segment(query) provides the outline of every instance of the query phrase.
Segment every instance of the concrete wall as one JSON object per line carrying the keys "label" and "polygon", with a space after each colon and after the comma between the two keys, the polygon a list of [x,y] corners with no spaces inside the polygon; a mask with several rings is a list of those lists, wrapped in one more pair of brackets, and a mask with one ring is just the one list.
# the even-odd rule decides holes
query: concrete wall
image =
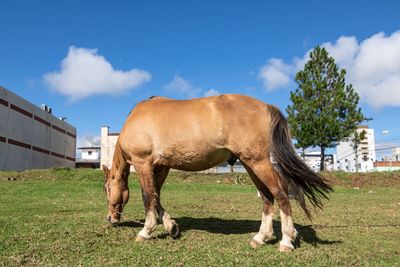
{"label": "concrete wall", "polygon": [[377,171],[395,171],[400,170],[400,161],[384,161],[382,162],[374,162],[374,170]]}
{"label": "concrete wall", "polygon": [[0,170],[16,170],[37,169],[55,167],[66,167],[73,168],[75,164],[76,130],[73,126],[59,119],[22,98],[0,86]]}
{"label": "concrete wall", "polygon": [[100,168],[104,165],[108,167],[109,168],[111,168],[113,156],[115,148],[115,146],[117,142],[119,134],[117,133],[109,133],[109,127],[105,126],[106,127],[101,127],[101,149]]}

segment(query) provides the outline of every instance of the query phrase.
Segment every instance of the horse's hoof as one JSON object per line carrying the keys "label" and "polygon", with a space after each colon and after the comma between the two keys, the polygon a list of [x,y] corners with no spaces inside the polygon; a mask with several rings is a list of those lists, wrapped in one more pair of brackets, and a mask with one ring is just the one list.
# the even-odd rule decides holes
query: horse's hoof
{"label": "horse's hoof", "polygon": [[178,237],[179,233],[179,225],[175,223],[176,224],[173,224],[169,232],[169,235],[173,238],[174,238]]}
{"label": "horse's hoof", "polygon": [[148,239],[139,235],[138,235],[135,240],[135,242],[143,242],[148,240]]}
{"label": "horse's hoof", "polygon": [[281,244],[280,243],[279,250],[281,252],[289,253],[291,252],[295,249],[294,248],[292,245],[291,247]]}
{"label": "horse's hoof", "polygon": [[250,246],[254,249],[255,249],[263,245],[263,243],[259,243],[259,242],[253,239],[250,241]]}

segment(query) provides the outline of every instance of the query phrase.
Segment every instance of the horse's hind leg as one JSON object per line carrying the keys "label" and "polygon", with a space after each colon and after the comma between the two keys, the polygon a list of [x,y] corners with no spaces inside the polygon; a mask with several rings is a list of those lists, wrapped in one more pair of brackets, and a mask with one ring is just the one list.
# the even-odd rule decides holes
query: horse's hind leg
{"label": "horse's hind leg", "polygon": [[280,242],[279,250],[282,252],[291,252],[294,248],[292,244],[298,234],[294,227],[292,219],[292,212],[289,200],[287,186],[281,184],[278,172],[274,168],[272,164],[269,160],[262,160],[264,161],[246,162],[246,164],[259,179],[268,189],[272,196],[277,201],[280,208],[281,225],[282,233],[282,239]]}
{"label": "horse's hind leg", "polygon": [[159,218],[162,222],[166,230],[169,234],[170,236],[174,238],[178,236],[179,232],[179,227],[177,223],[173,220],[172,220],[170,216],[161,205],[160,195],[162,186],[164,183],[169,171],[169,167],[161,167],[154,170],[156,192],[157,194],[157,210]]}
{"label": "horse's hind leg", "polygon": [[[268,240],[272,239],[273,235],[273,215],[274,211],[273,202],[274,202],[273,198],[269,199],[262,194],[261,195],[263,202],[262,218],[261,225],[257,234],[251,239],[250,245],[254,248],[264,244]],[[252,170],[252,169],[245,165],[244,165],[251,178],[259,191],[260,193],[262,190],[261,186],[261,182],[259,179]]]}
{"label": "horse's hind leg", "polygon": [[264,199],[261,225],[259,229],[259,231],[252,239],[250,243],[250,245],[254,248],[264,244],[266,240],[267,241],[273,238],[273,212],[274,214],[273,202],[269,201],[268,199]]}

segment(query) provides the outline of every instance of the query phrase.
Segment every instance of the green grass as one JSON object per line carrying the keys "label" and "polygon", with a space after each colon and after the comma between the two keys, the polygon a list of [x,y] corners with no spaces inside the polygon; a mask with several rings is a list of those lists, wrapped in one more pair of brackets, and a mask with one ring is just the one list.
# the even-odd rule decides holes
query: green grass
{"label": "green grass", "polygon": [[[212,175],[192,174],[186,177],[181,173],[172,173],[162,191],[162,201],[164,206],[180,226],[182,234],[176,241],[167,235],[160,224],[149,242],[141,243],[134,242],[135,235],[141,230],[144,217],[144,211],[137,179],[133,176],[130,180],[131,198],[125,210],[123,222],[117,227],[111,227],[104,219],[107,214],[102,175],[99,171],[56,169],[41,171],[32,171],[20,173],[0,172],[0,265],[85,265],[190,266],[342,266],[400,266],[400,183],[380,184],[378,178],[359,189],[354,189],[349,181],[337,186],[329,201],[325,201],[324,211],[318,211],[310,223],[293,202],[295,225],[300,235],[296,243],[297,248],[292,254],[282,254],[277,251],[280,234],[279,215],[274,222],[276,239],[257,249],[252,249],[248,242],[259,228],[261,216],[261,202],[247,176],[235,180],[226,175]],[[343,174],[338,180],[345,181]],[[234,184],[239,179],[241,184]]]}

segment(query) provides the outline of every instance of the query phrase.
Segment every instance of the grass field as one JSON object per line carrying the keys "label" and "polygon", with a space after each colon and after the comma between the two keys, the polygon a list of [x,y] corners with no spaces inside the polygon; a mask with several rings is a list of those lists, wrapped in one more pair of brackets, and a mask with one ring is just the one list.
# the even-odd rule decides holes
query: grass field
{"label": "grass field", "polygon": [[142,243],[134,243],[134,237],[142,228],[144,213],[138,181],[134,176],[130,178],[131,200],[125,209],[122,224],[112,228],[104,219],[107,212],[102,175],[99,171],[54,169],[19,173],[0,172],[0,265],[8,266],[19,265],[84,265],[191,266],[381,266],[400,266],[400,175],[375,174],[366,176],[330,175],[336,185],[330,201],[325,201],[325,209],[316,213],[313,221],[309,221],[293,202],[295,226],[299,233],[295,251],[290,254],[282,254],[277,250],[280,233],[279,215],[275,217],[274,226],[276,239],[257,249],[252,249],[248,242],[259,228],[261,216],[261,202],[247,176],[231,175],[215,175],[171,173],[162,192],[163,205],[180,226],[182,234],[176,241],[168,236],[161,225],[157,227],[152,240]]}

